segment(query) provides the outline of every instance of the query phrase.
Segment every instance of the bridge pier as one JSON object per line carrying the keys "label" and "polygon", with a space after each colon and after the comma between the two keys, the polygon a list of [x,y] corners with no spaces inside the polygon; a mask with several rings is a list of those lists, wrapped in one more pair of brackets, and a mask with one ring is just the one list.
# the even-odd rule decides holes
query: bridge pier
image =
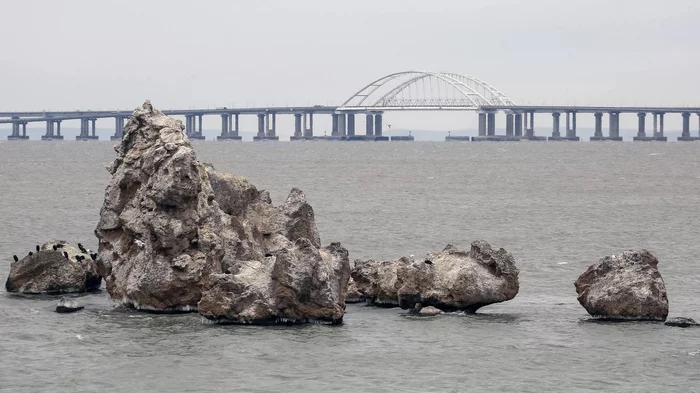
{"label": "bridge pier", "polygon": [[[526,135],[523,139],[534,141],[546,141],[548,137],[540,137],[535,135],[535,130],[534,119],[535,111],[530,111],[526,113],[525,119],[526,129]],[[528,117],[529,119],[529,127],[528,124]]]}
{"label": "bridge pier", "polygon": [[265,114],[266,125],[266,129],[265,140],[274,140],[276,141],[280,139],[276,134],[276,112],[269,112]]}
{"label": "bridge pier", "polygon": [[561,136],[559,123],[560,113],[552,113],[554,120],[554,128],[552,136],[547,140],[554,141],[579,141],[580,139],[576,134],[576,111],[566,111],[566,132],[564,136]]}
{"label": "bridge pier", "polygon": [[[17,121],[11,122],[12,126],[12,130],[11,135],[8,136],[8,140],[28,140],[29,138],[26,134],[26,128],[27,122]],[[20,132],[20,126],[22,127],[22,131],[20,135]]]}
{"label": "bridge pier", "polygon": [[374,127],[375,141],[389,141],[388,137],[383,136],[383,113],[379,112],[380,113],[375,113],[374,118],[375,122]]}
{"label": "bridge pier", "polygon": [[294,113],[294,119],[295,117],[294,123],[295,125],[294,132],[293,136],[290,137],[290,141],[298,140],[303,139],[302,132],[302,117],[305,116],[301,113]]}
{"label": "bridge pier", "polygon": [[495,119],[496,113],[494,112],[487,112],[487,118],[486,116],[487,122],[487,136],[495,136]]}
{"label": "bridge pier", "polygon": [[[96,134],[96,117],[91,119],[82,119],[81,124],[81,130],[80,135],[76,136],[76,140],[97,140],[100,138]],[[59,130],[58,133],[60,136],[60,123],[58,126]]]}
{"label": "bridge pier", "polygon": [[258,141],[265,140],[265,120],[266,114],[264,113],[258,113],[257,116],[258,120],[257,121],[257,134],[254,138],[254,141]]}
{"label": "bridge pier", "polygon": [[507,113],[506,116],[506,136],[511,137],[514,135],[514,115],[511,113]]}
{"label": "bridge pier", "polygon": [[339,123],[338,114],[334,113],[332,115],[331,113],[332,124],[332,128],[331,137],[339,137]]}
{"label": "bridge pier", "polygon": [[487,123],[486,125],[487,120],[487,116],[485,112],[480,112],[478,116],[478,136],[486,136],[487,134]]}
{"label": "bridge pier", "polygon": [[679,141],[693,141],[697,139],[693,137],[690,134],[690,115],[692,115],[688,112],[684,112],[683,114],[682,112],[682,135],[676,139]]}
{"label": "bridge pier", "polygon": [[344,113],[340,113],[336,115],[338,119],[337,121],[338,125],[338,134],[342,140],[346,137],[346,117]]}
{"label": "bridge pier", "polygon": [[313,112],[306,112],[308,113],[304,113],[304,139],[313,139]]}
{"label": "bridge pier", "polygon": [[366,126],[365,139],[368,140],[373,140],[374,138],[374,118],[373,114],[369,112],[365,114],[366,122]]}
{"label": "bridge pier", "polygon": [[347,116],[347,135],[348,137],[355,136],[355,114],[353,113],[348,113]]}
{"label": "bridge pier", "polygon": [[[221,135],[217,137],[217,141],[238,140],[242,139],[238,134],[238,127],[239,113],[231,114],[233,113],[221,114],[222,120],[222,128]],[[235,127],[234,123],[235,120]]]}
{"label": "bridge pier", "polygon": [[633,137],[633,141],[651,141],[655,138],[646,136],[646,113],[642,112],[637,113],[638,119],[638,129],[637,136]]}
{"label": "bridge pier", "polygon": [[115,117],[115,131],[114,135],[110,136],[110,140],[117,141],[115,140],[120,140],[123,138],[124,118],[120,116],[116,116],[118,117]]}
{"label": "bridge pier", "polygon": [[[552,112],[553,123],[552,136],[547,140],[554,141],[558,141],[562,140],[560,132],[560,113],[558,112],[554,112],[553,114]],[[568,131],[569,125],[569,112],[567,112],[566,115],[566,125]]]}
{"label": "bridge pier", "polygon": [[523,135],[523,114],[519,113],[515,113],[515,119],[514,130],[515,136],[520,137]]}

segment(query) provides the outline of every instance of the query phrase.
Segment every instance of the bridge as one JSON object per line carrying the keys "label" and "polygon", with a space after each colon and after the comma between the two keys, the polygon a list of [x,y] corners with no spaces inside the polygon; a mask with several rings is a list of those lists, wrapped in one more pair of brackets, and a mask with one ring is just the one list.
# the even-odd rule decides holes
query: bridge
{"label": "bridge", "polygon": [[[204,139],[202,132],[202,116],[221,116],[221,132],[217,140],[240,140],[239,116],[257,116],[257,134],[253,140],[278,140],[276,129],[277,115],[294,115],[295,127],[291,140],[312,140],[316,139],[385,141],[391,139],[383,134],[383,113],[389,111],[478,111],[478,135],[471,137],[448,136],[447,140],[493,141],[541,140],[560,141],[580,141],[576,128],[577,114],[593,114],[595,119],[595,133],[591,141],[620,141],[619,120],[621,114],[636,114],[638,119],[637,141],[667,141],[664,131],[664,115],[679,114],[682,118],[682,134],[677,140],[686,141],[700,140],[700,120],[696,137],[691,135],[690,122],[691,116],[696,115],[700,119],[700,107],[553,106],[529,106],[518,105],[495,87],[478,78],[457,73],[422,71],[404,71],[384,76],[367,84],[338,106],[292,106],[278,107],[163,110],[169,116],[184,116],[185,129],[190,139]],[[117,140],[122,138],[125,121],[132,115],[130,111],[110,111],[0,112],[0,124],[13,124],[9,140],[25,140],[27,123],[41,122],[46,124],[46,133],[41,136],[43,140],[63,139],[61,123],[65,121],[80,121],[80,133],[75,139],[82,140],[98,139],[94,125],[97,119],[110,118],[115,119],[115,132],[110,139]],[[314,115],[330,115],[332,119],[332,132],[330,136],[314,135],[313,123]],[[551,114],[551,137],[537,135],[535,131],[535,114]],[[505,112],[505,135],[496,135],[497,114]],[[356,133],[356,119],[357,115],[365,117],[364,134]],[[646,123],[647,114],[653,118],[653,129],[647,134]],[[607,136],[603,132],[603,116],[608,118]],[[563,133],[560,126],[562,113],[565,118],[565,129]],[[401,140],[413,137],[392,137]]]}

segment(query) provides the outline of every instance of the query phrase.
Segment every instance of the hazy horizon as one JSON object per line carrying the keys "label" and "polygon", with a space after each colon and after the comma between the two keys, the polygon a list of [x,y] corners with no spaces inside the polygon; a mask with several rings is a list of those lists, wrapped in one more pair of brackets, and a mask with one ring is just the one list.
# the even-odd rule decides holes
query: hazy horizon
{"label": "hazy horizon", "polygon": [[[238,2],[215,0],[194,3],[183,1],[79,1],[67,2],[29,1],[6,4],[6,14],[24,16],[5,19],[0,28],[7,57],[0,65],[0,111],[18,110],[132,109],[149,97],[159,109],[198,107],[339,104],[369,82],[388,73],[413,69],[456,72],[473,75],[489,82],[519,104],[659,105],[699,106],[700,58],[695,45],[699,35],[700,6],[692,0],[671,0],[659,6],[657,2],[621,0],[613,3],[600,0],[579,3],[539,0],[525,3],[513,0],[472,3],[448,0],[427,3],[415,0],[372,2],[367,0],[338,4],[318,0]],[[442,130],[477,127],[474,113],[409,113],[387,112],[384,123],[397,127]],[[280,135],[290,135],[293,128],[291,115],[278,118]],[[219,128],[221,118],[211,115],[203,120],[206,129]],[[680,115],[667,115],[667,130],[680,127]],[[637,122],[633,115],[623,117],[621,127],[633,128]],[[593,116],[579,116],[579,127],[593,126]],[[538,120],[541,135],[546,135],[552,121]],[[330,116],[320,116],[316,132],[322,132]],[[113,127],[113,119],[98,120],[98,128]],[[242,129],[255,123],[254,117],[242,117]],[[699,124],[695,115],[691,121],[693,132]],[[5,134],[10,125],[1,125]]]}

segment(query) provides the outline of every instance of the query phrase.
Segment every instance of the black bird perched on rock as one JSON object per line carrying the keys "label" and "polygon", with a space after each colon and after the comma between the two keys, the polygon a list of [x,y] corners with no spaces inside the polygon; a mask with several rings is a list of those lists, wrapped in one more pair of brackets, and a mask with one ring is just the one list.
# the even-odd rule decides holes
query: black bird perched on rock
{"label": "black bird perched on rock", "polygon": [[85,257],[81,255],[76,255],[76,257],[75,257],[77,261],[81,261],[85,259]]}
{"label": "black bird perched on rock", "polygon": [[270,253],[266,253],[265,256],[266,257],[271,257],[274,255]]}
{"label": "black bird perched on rock", "polygon": [[36,245],[36,251],[39,252],[40,250],[40,246],[38,245]]}
{"label": "black bird perched on rock", "polygon": [[87,253],[86,249],[83,247],[81,243],[78,243],[78,247],[82,253]]}
{"label": "black bird perched on rock", "polygon": [[54,244],[52,248],[53,248],[53,251],[57,251],[57,245]]}
{"label": "black bird perched on rock", "polygon": [[13,258],[15,262],[18,262],[19,260],[17,256],[15,255],[13,255]]}
{"label": "black bird perched on rock", "polygon": [[30,251],[28,255],[31,256],[33,255],[33,252]]}
{"label": "black bird perched on rock", "polygon": [[62,248],[65,246],[62,244],[56,244],[55,247],[58,248]]}
{"label": "black bird perched on rock", "polygon": [[95,253],[91,253],[93,254],[90,254],[91,259],[94,261],[96,261],[97,255],[99,254]]}
{"label": "black bird perched on rock", "polygon": [[69,259],[68,253],[64,251],[63,254],[66,259]]}
{"label": "black bird perched on rock", "polygon": [[430,260],[426,259],[424,262],[426,264],[431,265],[434,263]]}

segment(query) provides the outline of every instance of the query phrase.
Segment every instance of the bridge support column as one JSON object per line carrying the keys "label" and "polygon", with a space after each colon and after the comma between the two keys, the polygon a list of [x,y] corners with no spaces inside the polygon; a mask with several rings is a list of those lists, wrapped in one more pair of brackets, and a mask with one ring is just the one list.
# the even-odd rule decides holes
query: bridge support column
{"label": "bridge support column", "polygon": [[659,129],[657,138],[666,138],[664,135],[664,113],[659,113]]}
{"label": "bridge support column", "polygon": [[[535,136],[535,131],[534,118],[535,112],[531,110],[526,118],[526,120],[529,116],[529,125],[527,128],[527,133],[526,135],[527,139],[534,140],[538,140],[540,139]],[[527,124],[527,119],[526,122]]]}
{"label": "bridge support column", "polygon": [[635,141],[649,141],[654,139],[652,138],[648,138],[645,131],[646,125],[646,113],[641,112],[637,114],[638,118],[638,131],[637,136],[632,139]]}
{"label": "bridge support column", "polygon": [[264,140],[265,138],[265,119],[266,115],[263,113],[259,113],[257,114],[258,120],[258,127],[257,136],[254,137],[254,140]]}
{"label": "bridge support column", "polygon": [[571,129],[567,129],[567,134],[566,136],[568,140],[573,140],[578,141],[579,139],[576,134],[577,125],[577,121],[576,116],[577,118],[577,112],[572,112],[572,125]]}
{"label": "bridge support column", "polygon": [[511,113],[507,113],[506,116],[506,136],[513,136],[514,126],[513,122],[514,120],[514,115]]}
{"label": "bridge support column", "polygon": [[[57,120],[56,123],[56,135],[54,136],[61,137],[61,120]],[[94,131],[93,134],[94,136]],[[58,138],[61,139],[63,138]]]}
{"label": "bridge support column", "polygon": [[338,133],[341,138],[344,138],[346,135],[346,117],[344,113],[339,113],[338,115],[337,113],[338,121]]}
{"label": "bridge support column", "polygon": [[383,114],[381,113],[376,113],[374,117],[375,118],[374,131],[375,136],[375,140],[377,140],[377,137],[382,137],[382,131],[383,123],[382,125],[383,119]]}
{"label": "bridge support column", "polygon": [[524,134],[522,133],[523,127],[523,114],[519,113],[515,113],[515,119],[514,130],[515,136],[521,136]]}
{"label": "bridge support column", "polygon": [[222,120],[221,127],[221,134],[219,138],[224,139],[222,138],[227,138],[229,135],[229,124],[230,118],[228,114],[222,114],[221,117],[221,122]]}
{"label": "bridge support column", "polygon": [[620,112],[609,112],[609,135],[608,140],[616,141],[620,141],[624,140],[619,136],[619,118]]}
{"label": "bridge support column", "polygon": [[[221,135],[217,136],[217,140],[239,140],[243,139],[238,135],[238,113],[228,113],[226,114],[221,114],[222,122],[222,128]],[[235,120],[235,125],[233,124]]]}
{"label": "bridge support column", "polygon": [[302,120],[303,114],[301,113],[296,113],[294,114],[295,120],[295,126],[294,135],[289,139],[292,140],[297,140],[302,138]]}
{"label": "bridge support column", "polygon": [[[552,112],[553,123],[552,136],[548,139],[551,140],[562,140],[560,132],[560,113],[556,112],[554,112],[553,114]],[[569,127],[569,119],[570,115],[568,111],[566,114],[566,121],[567,131]]]}
{"label": "bridge support column", "polygon": [[267,126],[266,139],[271,140],[279,140],[279,139],[276,135],[276,114],[277,113],[273,112],[271,113],[267,113],[265,117],[266,119]]}
{"label": "bridge support column", "polygon": [[686,112],[682,114],[682,135],[677,139],[680,141],[693,141],[696,139],[690,136],[690,113]]}
{"label": "bridge support column", "polygon": [[373,139],[374,135],[374,117],[372,113],[366,113],[365,118],[366,116],[366,138],[371,139],[369,138]]}
{"label": "bridge support column", "polygon": [[331,135],[332,137],[336,137],[339,136],[338,123],[338,114],[334,113],[331,114],[332,120],[332,131]]}
{"label": "bridge support column", "polygon": [[313,112],[306,112],[308,113],[304,113],[304,138],[307,138],[312,139],[313,137]]}
{"label": "bridge support column", "polygon": [[348,113],[347,116],[347,135],[350,136],[354,136],[355,134],[355,114],[353,113]]}
{"label": "bridge support column", "polygon": [[494,112],[488,112],[487,115],[487,135],[490,136],[495,136],[495,119],[496,113]]}
{"label": "bridge support column", "polygon": [[116,116],[118,117],[115,117],[115,130],[114,134],[109,138],[112,140],[121,140],[123,136],[124,121],[123,117]]}
{"label": "bridge support column", "polygon": [[603,114],[599,112],[594,113],[595,121],[595,130],[594,134],[595,135],[590,138],[591,141],[599,141],[604,140],[604,139],[602,131],[602,118]]}
{"label": "bridge support column", "polygon": [[481,136],[486,136],[487,134],[487,117],[486,113],[482,112],[478,114],[478,135]]}

